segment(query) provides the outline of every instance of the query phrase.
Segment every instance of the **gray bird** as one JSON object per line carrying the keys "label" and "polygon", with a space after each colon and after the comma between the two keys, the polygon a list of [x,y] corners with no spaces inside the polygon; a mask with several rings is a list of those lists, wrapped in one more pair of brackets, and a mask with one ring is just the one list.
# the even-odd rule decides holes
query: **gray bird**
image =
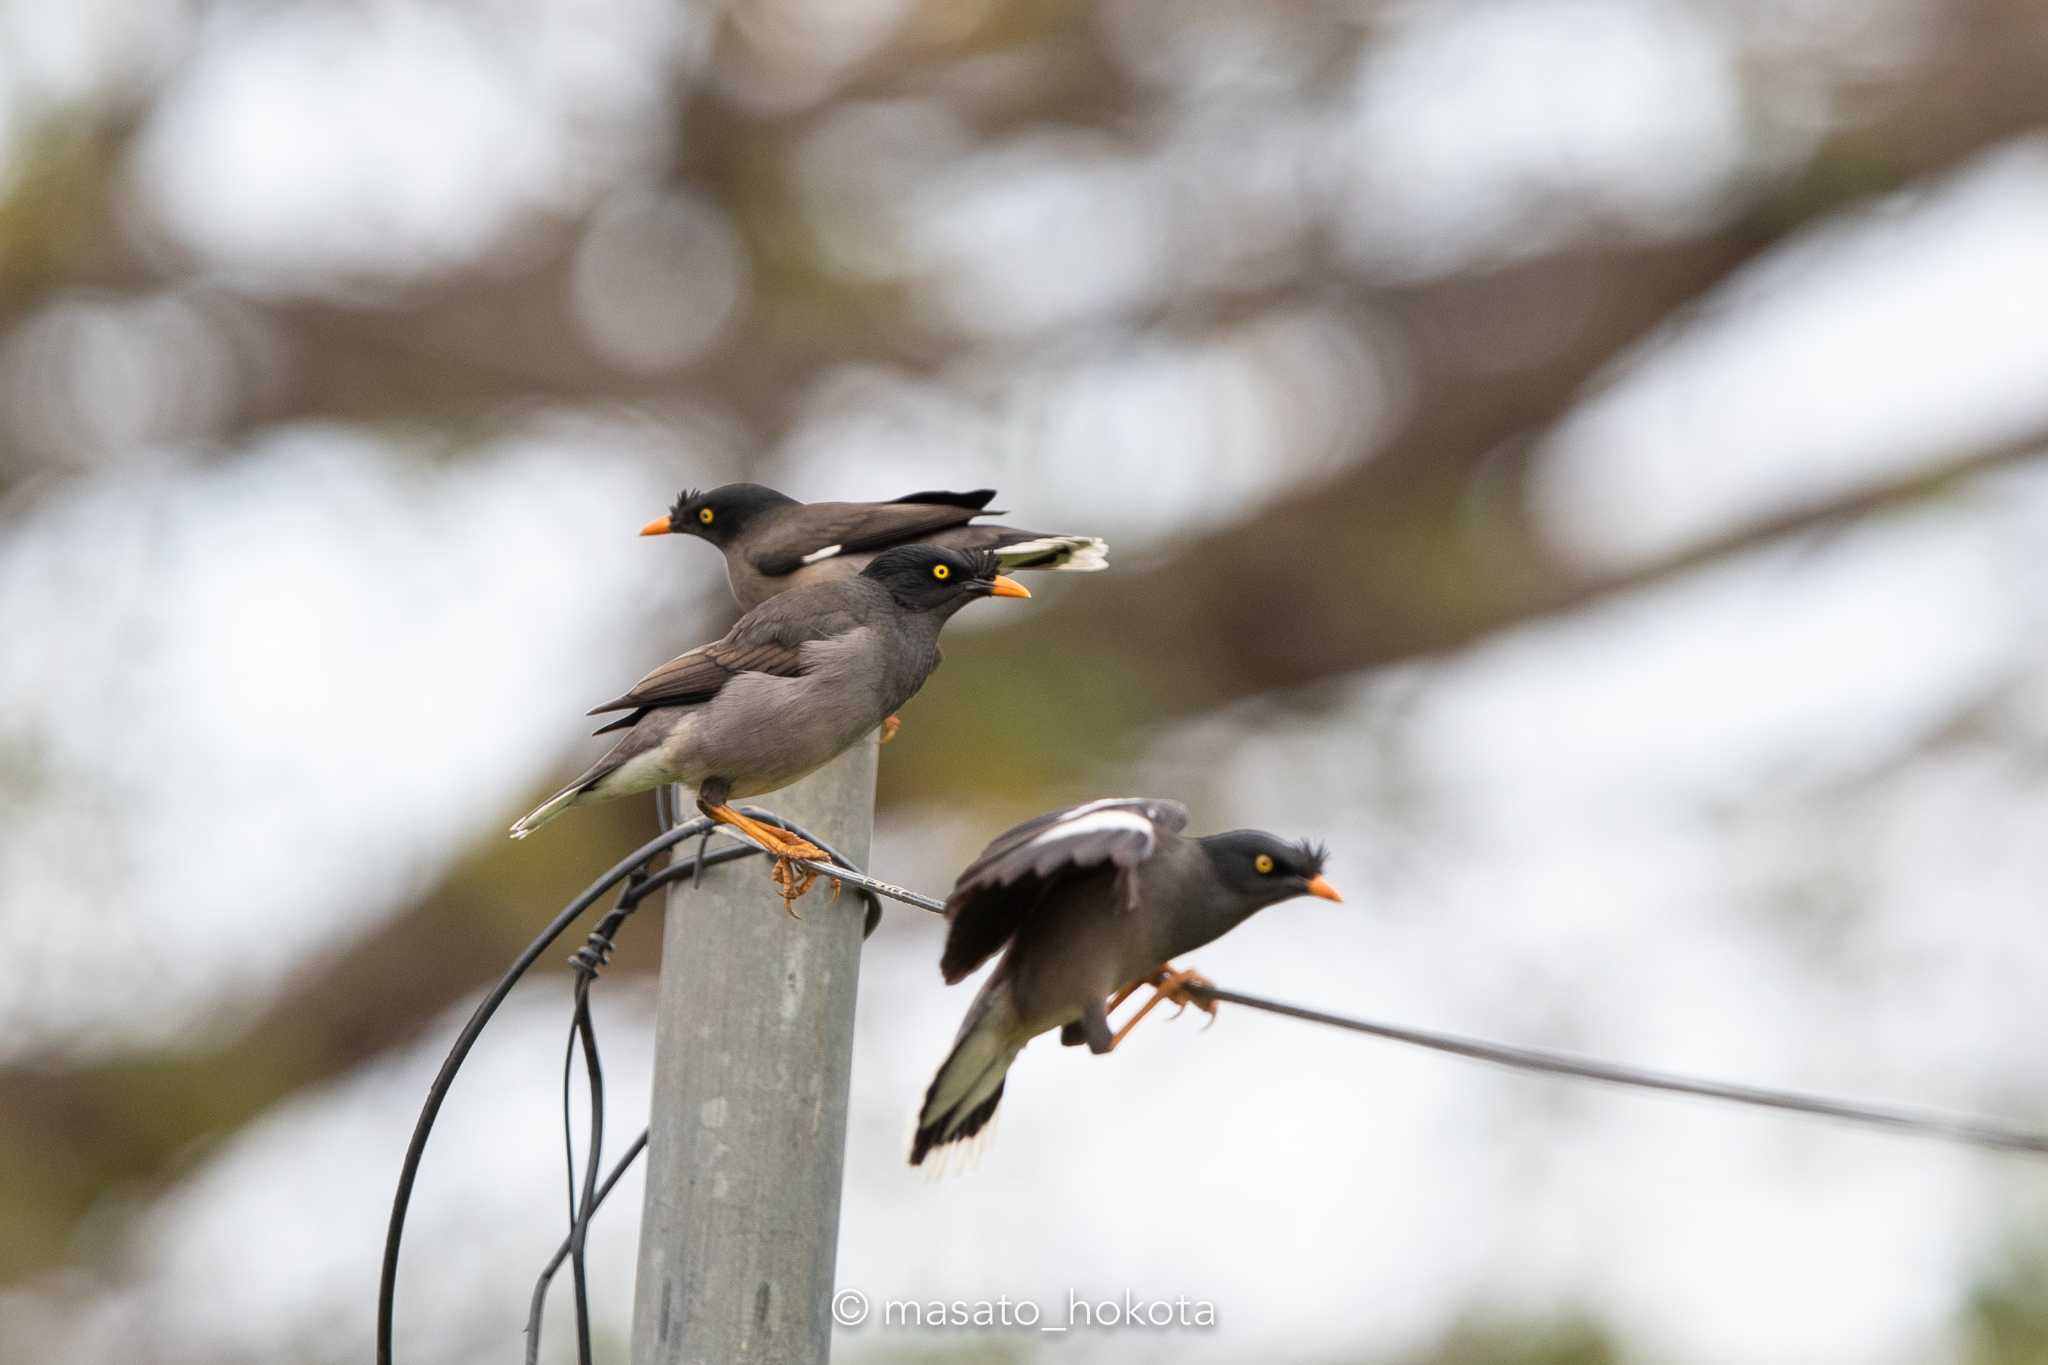
{"label": "gray bird", "polygon": [[[927,1091],[909,1159],[919,1165],[933,1149],[970,1138],[987,1124],[1001,1099],[1008,1067],[1032,1038],[1058,1027],[1063,1045],[1086,1044],[1093,1053],[1110,1052],[1161,1000],[1214,1012],[1214,1006],[1186,989],[1208,984],[1199,974],[1171,966],[1169,959],[1211,942],[1266,906],[1305,894],[1339,902],[1339,894],[1321,874],[1327,851],[1260,831],[1242,830],[1196,838],[1183,835],[1189,813],[1176,801],[1137,798],[1099,800],[1039,816],[999,835],[959,877],[945,905],[949,931],[940,966],[947,984],[957,983],[1000,950],[1003,958],[976,994],[949,1054]],[[1150,984],[1155,995],[1113,1035],[1108,1014],[1139,986]]]}
{"label": "gray bird", "polygon": [[808,775],[850,747],[917,692],[939,660],[938,637],[945,622],[967,602],[990,596],[1029,598],[1029,591],[998,572],[996,556],[914,544],[881,553],[856,577],[804,585],[747,612],[721,640],[691,650],[647,674],[627,692],[589,713],[626,712],[596,732],[626,732],[590,769],[512,826],[512,837],[523,838],[576,804],[607,800],[678,782],[692,787],[702,813],[740,829],[776,856],[775,874],[791,899],[802,891],[786,859],[826,859],[822,850],[733,810],[728,802],[773,791]]}
{"label": "gray bird", "polygon": [[889,502],[801,502],[760,484],[736,483],[705,491],[682,492],[668,514],[644,525],[640,535],[688,534],[706,540],[723,552],[733,593],[742,609],[750,610],[780,592],[817,581],[848,578],[860,573],[879,551],[919,541],[961,551],[995,551],[1004,572],[1040,569],[1085,572],[1107,568],[1107,544],[1097,537],[1043,533],[993,524],[969,524],[986,511],[995,490],[917,492]]}

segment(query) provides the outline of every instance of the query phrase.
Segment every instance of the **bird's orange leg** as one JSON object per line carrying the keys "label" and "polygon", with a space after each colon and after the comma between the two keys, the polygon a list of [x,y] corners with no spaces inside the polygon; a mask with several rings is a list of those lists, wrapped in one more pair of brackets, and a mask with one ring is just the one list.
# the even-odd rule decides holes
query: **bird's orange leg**
{"label": "bird's orange leg", "polygon": [[[828,852],[805,840],[752,818],[727,805],[700,802],[699,809],[710,818],[731,825],[762,846],[775,860],[771,875],[781,888],[787,912],[794,918],[793,902],[807,892],[818,874],[808,869],[797,868],[792,860],[831,862]],[[832,884],[836,896],[841,884],[834,878]]]}
{"label": "bird's orange leg", "polygon": [[1136,979],[1126,985],[1111,998],[1105,1008],[1105,1013],[1112,1012],[1119,1007],[1140,988],[1147,985],[1157,985],[1167,974],[1167,968],[1163,967],[1154,971],[1147,976]]}
{"label": "bird's orange leg", "polygon": [[902,723],[900,716],[893,714],[884,719],[880,727],[880,736],[879,743],[885,745],[892,741],[901,729]]}
{"label": "bird's orange leg", "polygon": [[1212,986],[1210,981],[1191,969],[1174,968],[1169,964],[1161,967],[1150,979],[1132,983],[1119,994],[1115,1003],[1119,1003],[1141,985],[1152,984],[1155,993],[1125,1024],[1111,1039],[1112,1051],[1162,1000],[1177,1004],[1183,1011],[1190,1005],[1202,1010],[1213,1019],[1217,1012],[1214,1002],[1190,994],[1186,988],[1190,986]]}

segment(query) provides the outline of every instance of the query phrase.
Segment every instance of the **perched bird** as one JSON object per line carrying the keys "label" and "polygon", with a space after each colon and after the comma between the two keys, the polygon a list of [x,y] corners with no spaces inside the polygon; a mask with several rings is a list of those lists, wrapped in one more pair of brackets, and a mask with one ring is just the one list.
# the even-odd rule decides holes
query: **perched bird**
{"label": "perched bird", "polygon": [[882,503],[835,502],[803,503],[757,483],[733,483],[706,492],[684,491],[669,512],[642,527],[640,535],[687,534],[706,540],[723,552],[733,593],[742,609],[750,610],[778,593],[813,582],[851,577],[861,572],[877,553],[897,545],[921,542],[958,550],[996,552],[1003,571],[1050,569],[1085,572],[1107,568],[1107,544],[1097,537],[1043,533],[990,524],[969,524],[984,514],[995,490],[920,492]]}
{"label": "perched bird", "polygon": [[850,747],[917,692],[939,660],[938,637],[945,622],[966,603],[989,596],[1028,598],[1030,592],[999,572],[996,555],[918,544],[879,554],[855,577],[804,585],[745,613],[721,640],[691,650],[647,674],[626,693],[590,711],[627,713],[596,731],[626,733],[581,776],[513,825],[512,837],[523,838],[574,805],[620,797],[672,783],[692,785],[703,814],[740,829],[776,856],[775,875],[791,900],[803,890],[788,859],[825,859],[824,851],[733,810],[728,802],[773,791],[806,776]]}
{"label": "perched bird", "polygon": [[[1057,1027],[1064,1045],[1086,1044],[1095,1053],[1109,1052],[1161,999],[1214,1012],[1214,1006],[1186,989],[1209,984],[1194,972],[1173,967],[1168,959],[1211,942],[1266,906],[1302,895],[1342,899],[1321,873],[1326,850],[1246,829],[1196,838],[1183,835],[1189,814],[1178,802],[1140,798],[1099,800],[1039,816],[1000,834],[958,878],[945,906],[949,929],[940,967],[947,984],[956,983],[1000,950],[1004,956],[972,1002],[952,1049],[926,1093],[909,1161],[919,1165],[934,1148],[970,1138],[986,1125],[998,1105],[1010,1064],[1032,1038]],[[1108,1014],[1141,984],[1156,993],[1119,1031],[1111,1033]]]}

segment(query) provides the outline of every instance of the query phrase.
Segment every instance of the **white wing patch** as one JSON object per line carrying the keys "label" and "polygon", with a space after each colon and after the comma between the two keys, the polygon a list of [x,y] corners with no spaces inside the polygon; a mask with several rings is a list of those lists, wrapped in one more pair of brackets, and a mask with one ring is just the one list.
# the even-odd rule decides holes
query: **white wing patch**
{"label": "white wing patch", "polygon": [[1137,797],[1120,797],[1116,798],[1102,798],[1074,806],[1063,813],[1060,824],[1054,828],[1061,828],[1072,821],[1096,812],[1116,808],[1140,812],[1153,803],[1150,799]]}
{"label": "white wing patch", "polygon": [[1153,823],[1142,815],[1127,809],[1105,810],[1094,808],[1110,803],[1098,802],[1077,809],[1077,815],[1061,822],[1033,838],[1026,847],[1041,848],[1069,839],[1115,831],[1135,832],[1147,840],[1147,850],[1156,836]]}
{"label": "white wing patch", "polygon": [[804,565],[809,565],[835,556],[841,553],[843,549],[843,544],[831,544],[802,556],[799,562]]}

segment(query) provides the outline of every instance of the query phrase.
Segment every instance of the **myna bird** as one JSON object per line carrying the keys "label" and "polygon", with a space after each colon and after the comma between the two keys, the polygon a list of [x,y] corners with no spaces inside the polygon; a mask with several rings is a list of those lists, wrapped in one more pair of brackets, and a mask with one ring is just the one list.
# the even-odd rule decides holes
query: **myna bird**
{"label": "myna bird", "polygon": [[[927,1091],[909,1159],[919,1165],[933,1149],[972,1137],[986,1125],[999,1103],[1011,1062],[1033,1037],[1058,1027],[1063,1045],[1085,1044],[1095,1053],[1108,1053],[1161,999],[1214,1012],[1214,1005],[1187,991],[1208,982],[1168,960],[1211,942],[1266,906],[1302,895],[1342,899],[1322,874],[1325,850],[1246,829],[1196,838],[1183,836],[1189,813],[1176,801],[1107,798],[1028,820],[997,837],[959,877],[945,905],[949,928],[940,968],[948,985],[961,980],[999,950],[1004,955],[969,1008],[952,1050]],[[1138,986],[1150,984],[1156,993],[1123,1027],[1112,1034],[1108,1014]]]}
{"label": "myna bird", "polygon": [[685,534],[707,540],[724,554],[731,588],[741,608],[748,611],[779,593],[814,582],[848,578],[860,573],[879,552],[906,543],[929,543],[960,551],[994,551],[1004,572],[1035,570],[1091,571],[1107,568],[1107,543],[1096,537],[1044,533],[991,524],[969,524],[984,514],[995,490],[918,492],[887,502],[800,502],[759,483],[733,483],[704,492],[685,490],[668,513],[642,527],[640,535]]}
{"label": "myna bird", "polygon": [[616,798],[676,782],[694,787],[701,812],[744,832],[778,858],[774,872],[791,899],[802,890],[787,859],[825,859],[823,850],[733,810],[729,802],[787,787],[845,751],[917,692],[939,660],[938,636],[947,619],[969,602],[991,596],[1027,598],[1030,592],[999,572],[996,556],[915,544],[885,551],[855,577],[803,585],[745,613],[721,640],[693,649],[649,673],[625,693],[589,713],[626,712],[596,732],[626,731],[613,747],[577,779],[516,823],[511,835],[521,839],[574,805]]}

